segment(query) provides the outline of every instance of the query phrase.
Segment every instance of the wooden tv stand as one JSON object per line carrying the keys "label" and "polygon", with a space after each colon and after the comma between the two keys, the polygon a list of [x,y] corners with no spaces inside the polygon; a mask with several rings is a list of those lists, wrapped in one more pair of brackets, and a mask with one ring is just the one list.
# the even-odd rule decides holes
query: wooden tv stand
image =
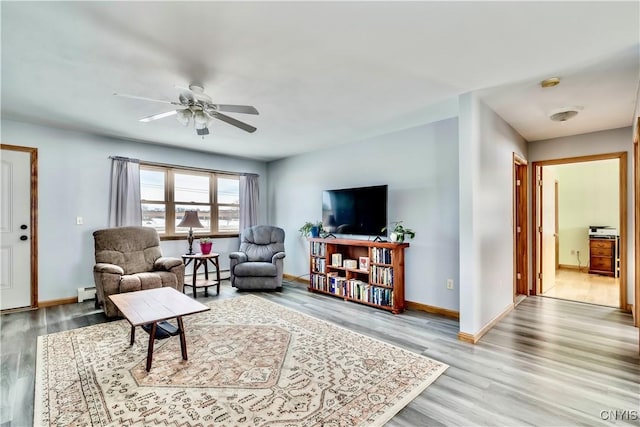
{"label": "wooden tv stand", "polygon": [[[309,291],[326,294],[389,311],[395,314],[402,312],[405,307],[404,292],[404,249],[409,247],[409,243],[379,242],[364,240],[329,238],[310,238],[310,274]],[[345,260],[355,260],[356,266],[345,265]]]}

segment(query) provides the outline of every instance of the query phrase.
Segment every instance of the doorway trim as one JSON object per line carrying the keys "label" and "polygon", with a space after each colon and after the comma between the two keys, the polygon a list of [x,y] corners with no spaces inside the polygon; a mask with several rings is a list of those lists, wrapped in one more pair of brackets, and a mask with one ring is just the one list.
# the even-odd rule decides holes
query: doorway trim
{"label": "doorway trim", "polygon": [[[6,150],[26,152],[30,154],[30,211],[31,267],[30,266],[31,306],[32,309],[38,308],[38,213],[38,153],[37,148],[11,145],[7,144],[0,144],[0,150]],[[3,312],[13,311],[14,309],[3,310]]]}
{"label": "doorway trim", "polygon": [[[640,327],[640,117],[638,117],[636,126],[635,137],[633,141],[634,149],[633,153],[634,157],[634,182],[633,186],[634,202],[634,220],[635,240],[634,244],[635,260],[635,303],[633,309],[636,327]],[[639,341],[639,349],[640,347],[640,339]]]}
{"label": "doorway trim", "polygon": [[[529,295],[528,270],[529,251],[528,250],[528,224],[529,218],[528,205],[528,187],[527,183],[528,175],[528,161],[513,151],[513,222],[513,293],[514,303],[516,303],[516,295]],[[517,219],[518,217],[522,218],[519,233]],[[520,280],[520,286],[518,286],[518,280]],[[518,180],[520,180],[520,184],[518,186]]]}
{"label": "doorway trim", "polygon": [[533,267],[532,275],[533,285],[531,293],[535,295],[539,294],[539,282],[537,279],[540,273],[540,266],[537,241],[539,230],[535,229],[538,222],[538,214],[537,198],[539,191],[539,181],[536,172],[540,167],[545,166],[578,163],[602,160],[619,159],[619,205],[620,239],[619,252],[620,250],[620,287],[619,308],[624,311],[628,311],[627,300],[627,212],[628,205],[627,182],[627,152],[620,152],[565,158],[533,162],[532,167],[532,194],[533,214],[534,218],[532,222],[533,242],[532,246],[533,252]]}

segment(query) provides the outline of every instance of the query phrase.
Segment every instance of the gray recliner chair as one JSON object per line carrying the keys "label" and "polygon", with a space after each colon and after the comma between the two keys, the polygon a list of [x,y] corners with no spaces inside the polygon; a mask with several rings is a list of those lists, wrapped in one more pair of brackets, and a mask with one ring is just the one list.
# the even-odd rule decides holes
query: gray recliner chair
{"label": "gray recliner chair", "polygon": [[260,225],[246,228],[241,234],[241,242],[239,251],[230,253],[230,278],[232,286],[242,290],[261,289],[274,289],[281,288],[283,275],[284,243],[285,233],[283,229],[275,226]]}
{"label": "gray recliner chair", "polygon": [[116,307],[108,297],[108,295],[169,286],[183,292],[185,267],[181,259],[162,256],[159,237],[155,229],[148,227],[120,227],[98,230],[93,233],[95,244],[95,265],[93,271],[98,303],[102,305],[106,316],[115,317],[121,315]]}

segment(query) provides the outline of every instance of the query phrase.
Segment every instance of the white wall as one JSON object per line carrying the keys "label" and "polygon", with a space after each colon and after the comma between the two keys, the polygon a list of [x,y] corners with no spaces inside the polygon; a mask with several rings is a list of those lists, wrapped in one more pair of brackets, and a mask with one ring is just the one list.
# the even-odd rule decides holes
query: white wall
{"label": "white wall", "polygon": [[[454,118],[432,123],[274,162],[268,164],[269,221],[284,228],[287,234],[285,268],[286,273],[300,276],[309,274],[308,244],[296,230],[306,221],[321,220],[321,198],[322,190],[383,184],[389,185],[388,212],[389,221],[403,220],[405,225],[417,232],[405,254],[406,300],[458,311],[459,306],[457,286],[459,269],[458,254],[458,121]],[[456,291],[446,290],[447,278],[455,279]]]}
{"label": "white wall", "polygon": [[513,152],[526,159],[527,149],[525,140],[500,117],[480,101],[476,94],[468,93],[460,96],[459,134],[460,226],[460,332],[476,334],[488,323],[512,304],[514,296],[513,283],[514,276],[513,267]]}
{"label": "white wall", "polygon": [[627,218],[627,301],[633,301],[633,285],[635,276],[633,259],[634,255],[633,240],[634,233],[633,218],[633,186],[631,185],[633,177],[633,168],[632,161],[633,153],[632,130],[628,127],[567,137],[531,142],[529,143],[528,152],[530,162],[611,153],[626,151],[627,155],[628,190],[627,199],[628,203]]}
{"label": "white wall", "polygon": [[[6,120],[2,120],[1,139],[3,143],[38,148],[38,178],[39,300],[44,301],[77,296],[77,287],[93,286],[92,270],[94,262],[93,231],[107,227],[108,219],[107,215],[111,160],[107,157],[113,155],[136,158],[149,161],[230,171],[255,173],[260,175],[260,189],[266,189],[266,163],[155,145],[119,140],[82,133]],[[228,268],[228,252],[238,249],[238,238],[214,239],[214,251],[220,253],[221,269]],[[162,241],[163,253],[168,256],[178,256],[186,251],[187,241]],[[266,220],[266,198],[263,194],[260,205],[260,217],[262,221]],[[84,225],[75,225],[76,216],[84,217]]]}
{"label": "white wall", "polygon": [[[589,249],[588,226],[593,225],[604,225],[613,227],[619,230],[619,163],[617,159],[596,161],[552,166],[556,172],[558,183],[559,239],[559,264],[578,266],[578,260],[577,251],[580,251],[580,266],[586,266],[589,261]],[[544,166],[543,176],[546,181],[546,171],[549,166]]]}

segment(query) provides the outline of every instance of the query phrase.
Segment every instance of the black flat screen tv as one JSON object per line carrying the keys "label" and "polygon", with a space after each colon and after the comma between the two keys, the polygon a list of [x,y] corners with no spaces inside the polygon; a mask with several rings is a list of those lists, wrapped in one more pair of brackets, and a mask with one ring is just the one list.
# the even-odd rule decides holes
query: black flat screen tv
{"label": "black flat screen tv", "polygon": [[330,190],[323,191],[322,210],[322,217],[323,227],[326,232],[334,234],[343,234],[377,236],[387,235],[380,230],[387,225],[387,185]]}

